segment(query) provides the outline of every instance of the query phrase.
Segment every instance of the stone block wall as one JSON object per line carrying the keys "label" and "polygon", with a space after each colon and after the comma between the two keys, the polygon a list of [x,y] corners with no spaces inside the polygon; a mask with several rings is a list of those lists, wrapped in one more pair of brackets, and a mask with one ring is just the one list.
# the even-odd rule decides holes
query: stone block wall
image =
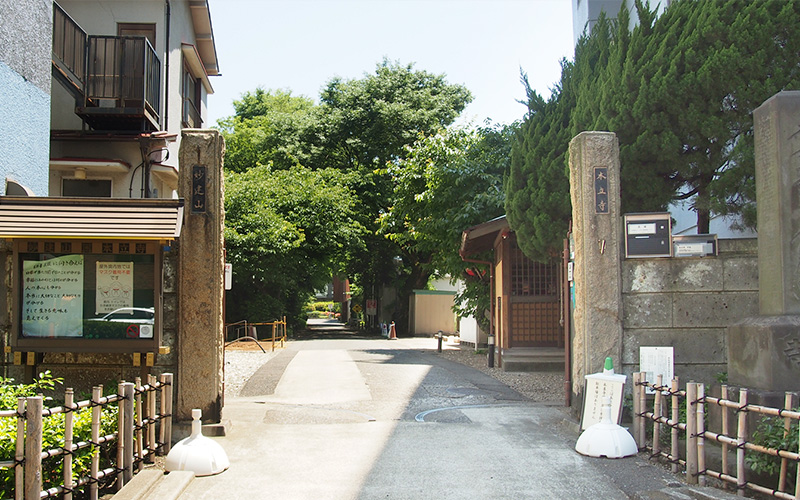
{"label": "stone block wall", "polygon": [[718,257],[686,258],[624,259],[622,264],[623,338],[622,371],[629,375],[639,369],[639,346],[674,346],[675,374],[680,377],[682,385],[689,380],[708,383],[716,382],[718,375],[727,371],[726,328],[744,318],[758,314],[758,239],[720,239]]}

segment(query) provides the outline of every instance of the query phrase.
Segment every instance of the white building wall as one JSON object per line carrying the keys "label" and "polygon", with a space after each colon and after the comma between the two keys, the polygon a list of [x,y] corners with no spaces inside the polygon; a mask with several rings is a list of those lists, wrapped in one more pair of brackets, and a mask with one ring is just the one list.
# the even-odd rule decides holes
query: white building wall
{"label": "white building wall", "polygon": [[0,193],[5,194],[6,178],[28,187],[36,195],[45,195],[47,191],[47,181],[50,117],[50,61],[52,29],[52,4],[46,0],[0,0],[0,90],[0,182]]}

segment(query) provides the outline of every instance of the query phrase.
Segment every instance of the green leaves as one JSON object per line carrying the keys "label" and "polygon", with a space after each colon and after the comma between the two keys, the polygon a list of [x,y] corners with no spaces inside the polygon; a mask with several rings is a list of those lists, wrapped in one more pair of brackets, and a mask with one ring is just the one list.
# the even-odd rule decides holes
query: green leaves
{"label": "green leaves", "polygon": [[226,175],[226,215],[225,236],[229,262],[233,263],[234,275],[233,300],[229,302],[230,317],[252,321],[270,321],[283,315],[300,317],[307,297],[317,288],[321,288],[340,267],[350,249],[358,247],[365,228],[350,217],[356,201],[347,185],[347,176],[335,170],[314,171],[301,167],[273,171],[268,166],[258,166],[240,174],[231,172]]}

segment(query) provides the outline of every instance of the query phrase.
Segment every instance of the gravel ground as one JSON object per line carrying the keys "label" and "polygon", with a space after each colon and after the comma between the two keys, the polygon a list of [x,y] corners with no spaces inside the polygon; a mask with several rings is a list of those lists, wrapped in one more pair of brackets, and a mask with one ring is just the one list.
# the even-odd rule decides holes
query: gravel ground
{"label": "gravel ground", "polygon": [[482,349],[479,354],[472,347],[466,346],[443,350],[440,355],[447,359],[472,367],[496,379],[533,401],[538,402],[549,402],[558,403],[564,401],[564,372],[506,372],[499,368],[488,368],[487,354]]}
{"label": "gravel ground", "polygon": [[[459,347],[451,344],[439,355],[446,359],[472,367],[498,380],[533,401],[559,403],[564,400],[564,375],[560,372],[505,372],[498,368],[488,368],[487,357],[484,351],[479,355],[472,347],[466,346]],[[245,383],[258,369],[280,352],[281,350],[261,352],[254,343],[230,346],[225,350],[225,397],[237,397]]]}

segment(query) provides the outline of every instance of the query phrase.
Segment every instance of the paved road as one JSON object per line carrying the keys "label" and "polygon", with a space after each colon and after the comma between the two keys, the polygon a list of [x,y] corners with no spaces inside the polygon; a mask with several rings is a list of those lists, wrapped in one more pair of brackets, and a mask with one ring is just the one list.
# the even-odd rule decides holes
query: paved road
{"label": "paved road", "polygon": [[432,339],[361,339],[343,335],[333,339],[322,334],[313,340],[296,341],[256,372],[242,390],[243,396],[226,400],[223,416],[227,435],[216,439],[228,453],[230,469],[216,476],[197,478],[181,498],[186,499],[429,499],[540,499],[627,499],[633,491],[662,489],[675,478],[637,458],[613,460],[584,458],[573,450],[575,436],[564,426],[565,413],[558,407],[533,404],[488,375],[438,356]]}

